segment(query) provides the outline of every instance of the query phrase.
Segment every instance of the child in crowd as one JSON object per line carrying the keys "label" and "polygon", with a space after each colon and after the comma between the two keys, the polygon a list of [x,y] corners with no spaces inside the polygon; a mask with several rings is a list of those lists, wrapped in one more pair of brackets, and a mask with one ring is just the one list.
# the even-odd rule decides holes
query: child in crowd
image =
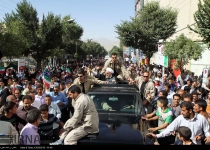
{"label": "child in crowd", "polygon": [[[44,145],[48,144],[53,141],[53,136],[54,138],[53,131],[53,124],[54,122],[58,124],[59,124],[60,128],[63,129],[64,123],[57,118],[54,114],[49,114],[49,109],[47,104],[42,104],[39,109],[41,112],[41,120],[38,128],[38,132],[40,136],[41,144]],[[60,132],[62,131],[61,129]]]}
{"label": "child in crowd", "polygon": [[[168,99],[165,97],[159,97],[157,101],[158,108],[156,112],[156,116],[155,116],[151,118],[147,118],[146,120],[150,121],[154,120],[158,120],[158,127],[152,128],[147,129],[149,130],[149,131],[154,133],[154,132],[158,131],[159,133],[163,131],[173,120],[172,113],[171,109],[168,106]],[[171,135],[167,136],[163,138],[159,138],[158,140],[158,143],[161,145],[169,145],[173,144],[175,140],[175,136]]]}
{"label": "child in crowd", "polygon": [[194,144],[190,138],[192,133],[190,129],[188,127],[182,126],[178,128],[177,133],[178,131],[178,136],[179,140],[178,141],[173,144],[175,145],[196,145],[195,142]]}

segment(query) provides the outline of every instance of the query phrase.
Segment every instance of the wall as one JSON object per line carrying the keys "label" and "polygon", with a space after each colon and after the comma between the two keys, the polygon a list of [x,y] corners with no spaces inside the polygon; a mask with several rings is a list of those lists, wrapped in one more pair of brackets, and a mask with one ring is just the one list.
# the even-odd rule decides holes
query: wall
{"label": "wall", "polygon": [[193,72],[198,76],[202,74],[203,69],[207,67],[208,68],[210,68],[210,60],[209,62],[210,54],[210,50],[208,49],[206,49],[202,54],[202,58],[198,59],[200,60],[194,61],[196,60],[191,60],[188,65],[187,67],[186,65],[186,69],[188,69]]}
{"label": "wall", "polygon": [[[203,39],[197,34],[187,28],[187,25],[191,25],[194,27],[195,26],[191,24],[194,24],[195,22],[194,18],[194,14],[198,9],[198,5],[199,0],[156,0],[160,2],[160,6],[165,7],[170,7],[174,8],[178,10],[177,27],[176,33],[174,35],[167,39],[167,41],[173,40],[177,37],[183,33],[185,36],[193,40],[194,41],[199,41]],[[210,56],[210,52],[207,48],[202,54],[202,58],[196,61],[194,60],[190,60],[188,65],[185,66],[186,69],[192,71],[193,73],[194,71],[196,75],[200,75],[202,72],[203,68],[207,66],[209,67],[210,66],[210,62],[209,60]],[[154,54],[151,62],[158,62],[158,59],[157,54]],[[146,5],[149,1],[150,2],[155,0],[145,0],[144,2]]]}

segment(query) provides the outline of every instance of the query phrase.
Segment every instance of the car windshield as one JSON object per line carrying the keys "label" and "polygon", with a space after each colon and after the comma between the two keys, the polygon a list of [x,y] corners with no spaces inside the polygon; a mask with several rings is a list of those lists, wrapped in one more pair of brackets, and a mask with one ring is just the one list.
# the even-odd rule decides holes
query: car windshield
{"label": "car windshield", "polygon": [[136,101],[136,97],[135,95],[131,95],[113,94],[89,94],[89,95],[93,100],[96,108],[98,112],[99,113],[103,113],[107,112],[112,113],[124,113],[133,114],[135,113]]}

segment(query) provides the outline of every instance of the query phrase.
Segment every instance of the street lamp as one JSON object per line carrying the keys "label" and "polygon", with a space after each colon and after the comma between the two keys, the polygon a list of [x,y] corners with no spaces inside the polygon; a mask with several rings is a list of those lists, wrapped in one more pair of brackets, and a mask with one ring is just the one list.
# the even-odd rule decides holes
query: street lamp
{"label": "street lamp", "polygon": [[67,22],[72,23],[76,20],[74,19],[71,19],[67,20]]}
{"label": "street lamp", "polygon": [[77,52],[77,41],[76,44],[76,65],[77,63],[77,55],[78,57]]}
{"label": "street lamp", "polygon": [[78,43],[77,42],[79,41],[76,41],[76,51],[74,55],[74,56],[76,59],[76,64],[77,62],[77,58],[78,56],[77,51]]}

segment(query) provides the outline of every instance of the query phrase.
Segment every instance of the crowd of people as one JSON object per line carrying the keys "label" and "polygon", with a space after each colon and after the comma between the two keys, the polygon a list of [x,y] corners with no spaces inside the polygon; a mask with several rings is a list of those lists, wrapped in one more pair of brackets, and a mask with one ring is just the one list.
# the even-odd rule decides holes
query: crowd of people
{"label": "crowd of people", "polygon": [[[106,60],[102,59],[96,63],[90,62],[57,65],[56,67],[46,66],[42,69],[37,71],[21,68],[19,73],[12,68],[7,68],[0,78],[0,134],[5,135],[12,135],[12,144],[29,145],[58,145],[62,144],[67,145],[76,145],[77,141],[88,134],[99,132],[98,126],[99,120],[97,111],[93,102],[87,94],[90,88],[95,84],[137,84],[146,115],[141,118],[149,124],[149,134],[145,137],[145,142],[149,141],[156,145],[167,145],[171,144],[180,145],[206,144],[210,142],[210,137],[209,126],[210,120],[209,116],[210,112],[210,94],[207,93],[210,91],[210,75],[207,83],[202,84],[200,78],[184,70],[177,78],[173,75],[173,70],[166,68],[164,74],[161,66],[155,65],[141,65],[119,59],[116,53],[112,53],[110,59]],[[44,83],[44,76],[48,76],[50,80],[50,84]]]}

